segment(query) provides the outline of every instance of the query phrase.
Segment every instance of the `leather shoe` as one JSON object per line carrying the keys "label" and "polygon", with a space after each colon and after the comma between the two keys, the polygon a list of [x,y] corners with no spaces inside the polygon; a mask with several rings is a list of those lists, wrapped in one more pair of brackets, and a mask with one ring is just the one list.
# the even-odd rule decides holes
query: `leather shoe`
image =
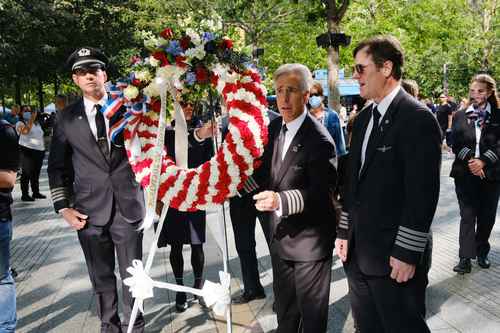
{"label": "leather shoe", "polygon": [[175,303],[176,311],[178,313],[186,311],[188,307],[186,293],[182,292],[177,292],[176,295],[176,305]]}
{"label": "leather shoe", "polygon": [[489,260],[487,256],[478,256],[477,259],[477,263],[481,268],[488,269],[490,266],[491,265]]}
{"label": "leather shoe", "polygon": [[461,258],[459,262],[452,270],[460,274],[470,273],[471,271],[471,260],[469,259]]}
{"label": "leather shoe", "polygon": [[21,198],[22,202],[23,201],[31,202],[36,200],[32,197],[28,195],[23,195]]}
{"label": "leather shoe", "polygon": [[48,198],[44,195],[40,193],[34,193],[32,196],[33,198],[38,199],[45,199]]}
{"label": "leather shoe", "polygon": [[264,292],[265,291],[253,291],[249,292],[245,291],[240,295],[232,300],[233,304],[244,304],[257,299],[264,299],[266,296]]}

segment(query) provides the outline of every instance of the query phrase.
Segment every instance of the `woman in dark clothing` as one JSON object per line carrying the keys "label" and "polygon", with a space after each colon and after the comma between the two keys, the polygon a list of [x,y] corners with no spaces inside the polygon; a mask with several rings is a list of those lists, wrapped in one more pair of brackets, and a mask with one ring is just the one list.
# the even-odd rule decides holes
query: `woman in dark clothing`
{"label": "woman in dark clothing", "polygon": [[482,268],[490,268],[488,257],[490,246],[488,240],[495,221],[500,192],[500,114],[496,83],[493,78],[485,74],[479,74],[472,79],[470,87],[470,96],[471,104],[467,109],[458,111],[454,116],[452,131],[455,157],[450,176],[455,179],[455,187],[461,215],[459,241],[459,254],[460,260],[453,270],[459,274],[470,273],[471,269],[471,259],[477,258],[478,265]]}
{"label": "woman in dark clothing", "polygon": [[[206,211],[186,212],[182,212],[170,207],[167,214],[164,225],[159,237],[158,243],[158,247],[166,247],[168,243],[171,247],[170,256],[170,261],[177,285],[184,285],[183,279],[184,263],[182,251],[184,244],[191,244],[191,263],[194,275],[194,288],[201,288],[204,263],[204,257],[203,244],[205,240]],[[193,117],[193,104],[181,104],[184,112],[188,127],[188,168],[195,168],[211,158],[214,153],[212,139],[211,139],[213,127],[209,124],[203,125],[199,119]],[[173,129],[167,129],[165,137],[165,144],[170,156],[175,159],[175,133]],[[182,312],[186,310],[188,306],[185,292],[178,292],[176,295],[176,311]]]}
{"label": "woman in dark clothing", "polygon": [[[45,154],[44,133],[37,116],[37,112],[32,112],[30,106],[24,106],[21,108],[20,119],[16,125],[16,129],[19,136],[19,144],[21,151],[21,162],[22,172],[20,182],[22,193],[21,201],[33,201],[36,199],[44,199],[47,197],[39,191],[39,178]],[[29,195],[29,187],[31,184],[32,196]]]}

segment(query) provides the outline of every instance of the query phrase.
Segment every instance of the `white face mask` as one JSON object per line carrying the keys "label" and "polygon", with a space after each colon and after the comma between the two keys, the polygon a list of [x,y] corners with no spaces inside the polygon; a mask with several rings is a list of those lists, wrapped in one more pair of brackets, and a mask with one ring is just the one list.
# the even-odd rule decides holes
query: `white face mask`
{"label": "white face mask", "polygon": [[322,101],[322,97],[318,96],[311,96],[309,99],[309,105],[314,109],[318,108],[321,105]]}

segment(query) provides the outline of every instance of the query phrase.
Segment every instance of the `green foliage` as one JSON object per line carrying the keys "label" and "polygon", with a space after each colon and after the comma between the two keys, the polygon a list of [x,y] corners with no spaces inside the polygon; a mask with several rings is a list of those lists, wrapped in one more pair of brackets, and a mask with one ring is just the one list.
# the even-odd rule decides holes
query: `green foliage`
{"label": "green foliage", "polygon": [[[250,51],[256,48],[265,48],[264,55],[256,61],[265,69],[268,77],[280,64],[288,62],[301,62],[313,69],[327,68],[327,51],[316,46],[315,37],[327,30],[324,0],[318,0],[130,0],[0,0],[0,95],[5,94],[10,102],[15,94],[14,86],[16,82],[26,97],[33,99],[36,94],[38,78],[44,81],[47,100],[54,94],[53,83],[57,80],[60,92],[67,93],[74,89],[64,64],[67,57],[77,46],[88,45],[102,48],[110,58],[114,66],[108,71],[112,78],[124,74],[131,56],[140,52],[143,46],[139,31],[149,30],[157,33],[167,26],[178,31],[189,27],[214,30],[221,32],[233,39],[236,47],[243,47]],[[429,96],[437,93],[442,89],[443,65],[447,63],[450,94],[457,96],[465,95],[470,77],[482,69],[499,78],[500,64],[498,56],[500,38],[498,0],[352,0],[346,14],[340,24],[341,30],[352,36],[351,46],[340,49],[340,67],[346,69],[347,75],[352,65],[352,51],[356,43],[369,36],[382,33],[395,35],[402,42],[406,56],[405,77],[414,79],[420,84],[422,94]],[[485,30],[482,23],[488,12],[490,16],[489,29]]]}

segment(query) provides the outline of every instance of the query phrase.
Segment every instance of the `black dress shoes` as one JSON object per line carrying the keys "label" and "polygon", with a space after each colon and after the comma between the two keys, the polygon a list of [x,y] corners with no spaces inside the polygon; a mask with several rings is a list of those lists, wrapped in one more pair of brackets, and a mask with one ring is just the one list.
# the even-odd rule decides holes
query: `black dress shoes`
{"label": "black dress shoes", "polygon": [[43,199],[47,198],[46,196],[40,193],[34,193],[32,197],[35,199]]}
{"label": "black dress shoes", "polygon": [[456,273],[461,274],[470,273],[471,271],[471,261],[472,260],[468,259],[461,258],[459,262],[453,269],[453,271],[458,272]]}
{"label": "black dress shoes", "polygon": [[488,269],[490,266],[491,265],[489,260],[487,256],[478,256],[477,259],[477,263],[481,268]]}
{"label": "black dress shoes", "polygon": [[21,200],[27,202],[31,202],[36,200],[32,197],[28,195],[22,195]]}
{"label": "black dress shoes", "polygon": [[262,290],[260,291],[246,291],[244,292],[239,296],[233,299],[233,304],[244,304],[257,299],[263,299],[266,297],[264,291]]}
{"label": "black dress shoes", "polygon": [[186,293],[182,292],[177,292],[176,295],[176,312],[178,312],[178,313],[186,311],[188,307],[187,298]]}

